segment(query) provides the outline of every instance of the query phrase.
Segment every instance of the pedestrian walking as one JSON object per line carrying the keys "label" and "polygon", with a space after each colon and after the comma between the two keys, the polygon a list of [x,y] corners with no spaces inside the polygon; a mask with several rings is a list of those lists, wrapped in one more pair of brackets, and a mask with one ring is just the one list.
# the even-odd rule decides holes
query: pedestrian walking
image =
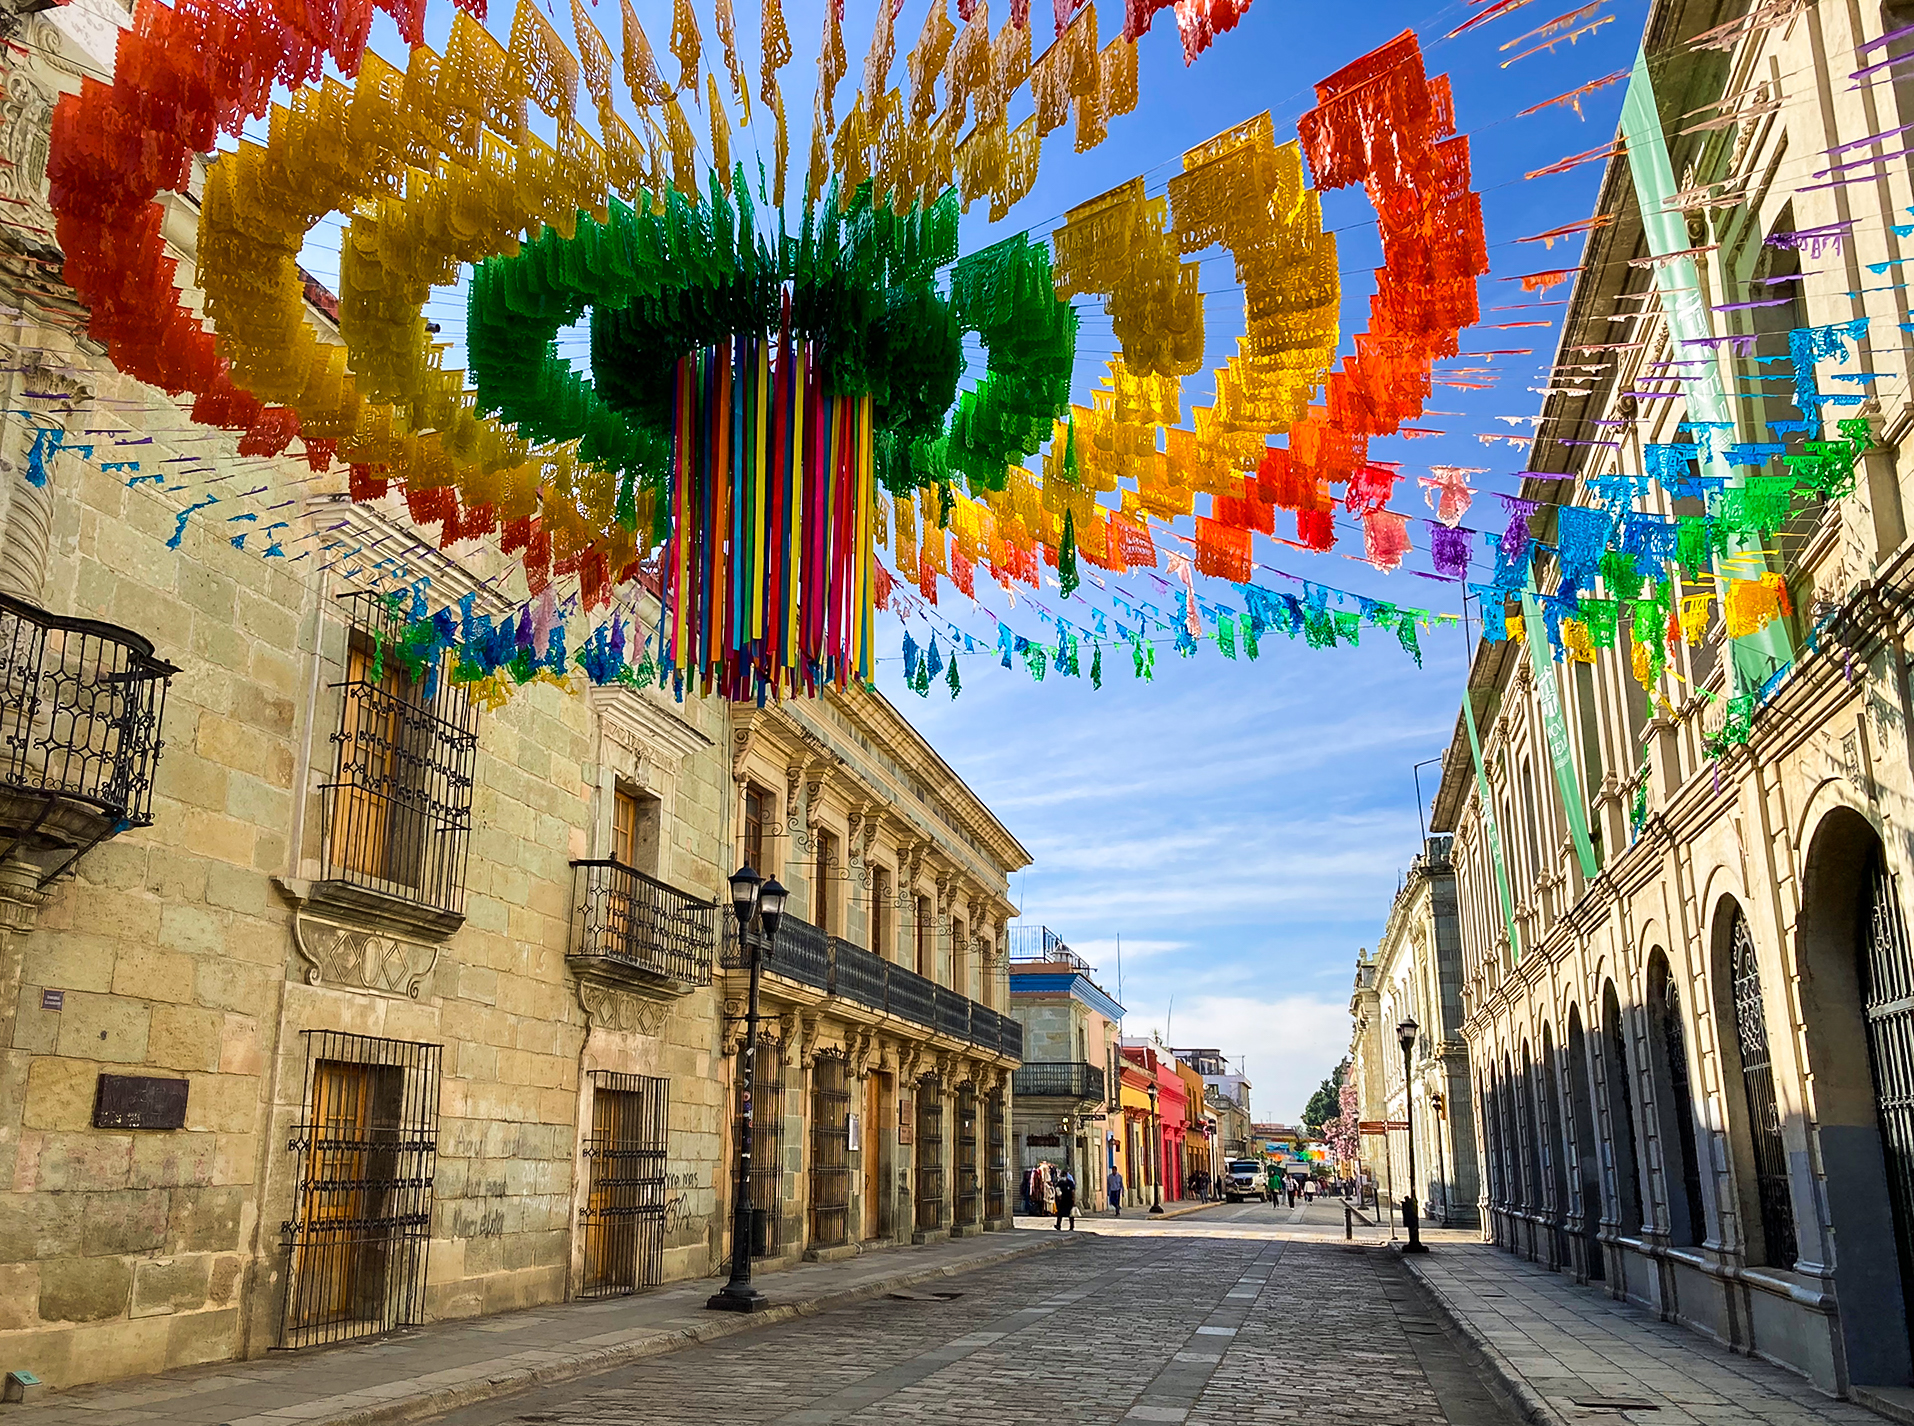
{"label": "pedestrian walking", "polygon": [[1115,1217],[1120,1217],[1125,1185],[1122,1176],[1113,1165],[1109,1171],[1106,1181],[1106,1194]]}
{"label": "pedestrian walking", "polygon": [[1056,1181],[1055,1189],[1056,1217],[1054,1227],[1061,1231],[1065,1217],[1070,1219],[1070,1230],[1074,1231],[1076,1188],[1074,1176],[1066,1169]]}
{"label": "pedestrian walking", "polygon": [[1304,1190],[1306,1203],[1313,1204],[1317,1194],[1317,1185],[1315,1179],[1311,1178],[1305,1181]]}

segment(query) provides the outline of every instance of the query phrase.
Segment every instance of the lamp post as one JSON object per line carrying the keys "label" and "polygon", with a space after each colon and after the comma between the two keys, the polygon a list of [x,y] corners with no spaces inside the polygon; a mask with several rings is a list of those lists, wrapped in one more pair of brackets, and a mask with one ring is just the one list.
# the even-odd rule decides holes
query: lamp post
{"label": "lamp post", "polygon": [[1409,1240],[1402,1250],[1407,1253],[1422,1253],[1428,1250],[1420,1241],[1415,1192],[1416,1171],[1413,1132],[1413,1099],[1411,1069],[1411,1056],[1420,1026],[1411,1018],[1407,1018],[1396,1027],[1402,1051],[1405,1077],[1405,1128],[1407,1140],[1407,1182],[1401,1209]]}
{"label": "lamp post", "polygon": [[[750,1193],[753,1133],[753,1094],[758,1033],[761,949],[768,950],[775,939],[788,891],[774,878],[766,881],[748,863],[729,878],[741,944],[747,955],[749,976],[739,1132],[738,1170],[734,1208],[732,1269],[728,1284],[705,1302],[708,1310],[752,1312],[768,1307],[769,1301],[752,1286],[752,1245]],[[753,929],[754,920],[762,929],[762,939]]]}
{"label": "lamp post", "polygon": [[1153,1204],[1149,1211],[1153,1215],[1163,1215],[1161,1184],[1163,1168],[1162,1139],[1158,1110],[1159,1086],[1153,1077],[1147,1088],[1150,1108],[1152,1142],[1148,1149],[1148,1155],[1153,1165]]}

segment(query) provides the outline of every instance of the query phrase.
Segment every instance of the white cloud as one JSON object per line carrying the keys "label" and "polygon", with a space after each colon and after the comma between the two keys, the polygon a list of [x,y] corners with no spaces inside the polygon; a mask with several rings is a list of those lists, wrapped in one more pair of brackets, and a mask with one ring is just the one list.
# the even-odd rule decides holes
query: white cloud
{"label": "white cloud", "polygon": [[1139,963],[1188,949],[1191,943],[1178,940],[1124,939],[1119,943],[1116,938],[1099,938],[1069,942],[1071,948],[1089,962],[1114,974],[1119,959],[1126,964]]}

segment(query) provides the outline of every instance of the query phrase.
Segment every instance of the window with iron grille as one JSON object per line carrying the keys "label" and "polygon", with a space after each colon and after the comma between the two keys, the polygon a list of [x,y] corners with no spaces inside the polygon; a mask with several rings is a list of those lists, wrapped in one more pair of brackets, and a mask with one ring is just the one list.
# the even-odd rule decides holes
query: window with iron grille
{"label": "window with iron grille", "polygon": [[[752,1131],[752,1159],[750,1186],[753,1256],[775,1256],[781,1250],[782,1181],[784,1112],[782,1045],[762,1038],[757,1046],[749,1111]],[[745,1109],[742,1076],[743,1053],[738,1056],[740,1071],[738,1090],[740,1106],[733,1123],[740,1123]]]}
{"label": "window with iron grille", "polygon": [[1894,1224],[1904,1299],[1914,1298],[1914,1052],[1914,953],[1894,876],[1877,841],[1873,847],[1860,912],[1861,987],[1876,1108]]}
{"label": "window with iron grille", "polygon": [[299,1158],[292,1217],[283,1224],[289,1255],[280,1346],[301,1347],[370,1336],[422,1321],[436,1155],[442,1047],[327,1031],[307,1031],[307,1072],[302,1121],[294,1129],[290,1147]]}
{"label": "window with iron grille", "polygon": [[848,1157],[848,1119],[850,1108],[847,1060],[840,1054],[823,1054],[814,1061],[812,1100],[812,1162],[810,1178],[811,1243],[815,1246],[837,1246],[847,1242],[849,1198],[851,1174]]}
{"label": "window with iron grille", "polygon": [[1731,912],[1730,942],[1731,984],[1746,1110],[1755,1170],[1758,1207],[1767,1266],[1791,1270],[1798,1256],[1788,1164],[1773,1081],[1772,1062],[1756,948],[1745,916],[1737,905]]}
{"label": "window with iron grille", "polygon": [[476,749],[476,716],[464,689],[451,681],[438,658],[422,660],[410,654],[404,640],[405,620],[395,606],[362,590],[344,597],[351,619],[341,710],[333,778],[326,786],[326,881],[404,900],[453,915],[462,914]]}
{"label": "window with iron grille", "polygon": [[943,1097],[941,1083],[934,1075],[918,1082],[916,1098],[917,1120],[915,1131],[916,1205],[916,1230],[935,1231],[945,1228],[943,1145]]}
{"label": "window with iron grille", "polygon": [[954,1222],[962,1227],[978,1223],[980,1192],[978,1109],[974,1086],[967,1082],[959,1086],[955,1097],[956,1133]]}
{"label": "window with iron grille", "polygon": [[591,1135],[585,1147],[587,1194],[578,1216],[584,1248],[582,1298],[622,1295],[658,1285],[662,1277],[666,1184],[667,1079],[595,1070],[593,1079]]}
{"label": "window with iron grille", "polygon": [[999,1091],[990,1095],[986,1101],[987,1109],[989,1162],[985,1185],[985,1211],[987,1218],[994,1221],[1004,1218],[1009,1171],[1008,1167],[1003,1094]]}

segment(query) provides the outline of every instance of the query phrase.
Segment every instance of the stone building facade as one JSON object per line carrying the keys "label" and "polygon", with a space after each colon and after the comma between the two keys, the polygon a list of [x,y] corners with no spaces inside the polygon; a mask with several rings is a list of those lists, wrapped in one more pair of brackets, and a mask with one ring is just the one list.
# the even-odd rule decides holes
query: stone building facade
{"label": "stone building facade", "polygon": [[[1867,138],[1914,121],[1914,98],[1901,80],[1850,84],[1846,74],[1906,48],[1904,7],[1727,6],[1660,0],[1624,108],[1625,155],[1610,162],[1596,210],[1615,220],[1592,235],[1572,291],[1559,360],[1598,350],[1611,365],[1579,395],[1547,398],[1523,493],[1542,501],[1584,501],[1586,477],[1644,470],[1642,443],[1691,440],[1679,423],[1707,417],[1687,396],[1646,402],[1638,388],[1668,362],[1716,361],[1728,390],[1753,387],[1759,359],[1788,354],[1790,329],[1872,319],[1847,370],[1882,373],[1860,401],[1822,414],[1865,417],[1874,440],[1851,496],[1799,511],[1768,544],[1795,613],[1757,637],[1726,640],[1718,607],[1646,689],[1621,653],[1536,667],[1519,642],[1478,644],[1467,688],[1481,736],[1480,778],[1459,717],[1431,824],[1454,835],[1464,966],[1462,1005],[1478,1118],[1484,1233],[1503,1246],[1847,1393],[1910,1381],[1907,1287],[1914,1282],[1914,1135],[1903,1080],[1914,1032],[1904,997],[1914,975],[1904,917],[1914,770],[1906,651],[1914,582],[1906,525],[1908,401],[1903,297],[1866,270],[1901,260],[1899,224],[1913,196],[1905,161],[1881,161],[1861,184],[1809,184],[1795,177],[1831,150],[1876,155]],[[1540,694],[1551,680],[1572,765],[1571,800],[1586,812],[1596,874],[1585,876],[1552,768]],[[1734,400],[1732,441],[1768,441],[1767,423],[1809,415],[1782,398]],[[1709,745],[1737,693],[1754,698],[1749,741]],[[1698,319],[1745,342],[1678,347],[1671,326]],[[1833,225],[1847,236],[1805,263],[1790,233]],[[1497,841],[1510,888],[1506,915],[1496,877]],[[1842,366],[1822,360],[1816,380],[1828,392]],[[1769,292],[1791,300],[1721,311]],[[1671,512],[1659,490],[1645,508]]]}
{"label": "stone building facade", "polygon": [[[1182,1048],[1173,1050],[1175,1057],[1198,1075],[1203,1083],[1202,1101],[1205,1115],[1215,1126],[1215,1153],[1219,1161],[1248,1155],[1252,1148],[1251,1082],[1244,1073],[1230,1070],[1228,1058],[1217,1048]],[[1213,1171],[1221,1173],[1220,1163]]]}
{"label": "stone building facade", "polygon": [[[1350,1073],[1375,1096],[1360,1117],[1382,1127],[1357,1139],[1371,1180],[1390,1186],[1394,1199],[1412,1193],[1425,1220],[1445,1227],[1477,1224],[1478,1181],[1473,1101],[1466,1046],[1462,1034],[1462,961],[1454,877],[1448,837],[1430,837],[1405,877],[1374,957],[1363,962],[1351,1003],[1353,1026]],[[1397,1028],[1408,1019],[1419,1025],[1406,1071]],[[1414,1136],[1416,1174],[1409,1173],[1409,1139]]]}
{"label": "stone building facade", "polygon": [[[780,1186],[772,1255],[830,1257],[880,1243],[915,1242],[1009,1225],[1011,1075],[1022,1054],[1023,1032],[1009,1013],[1007,876],[1030,862],[1027,853],[882,696],[857,690],[808,704],[733,710],[730,754],[736,797],[737,859],[781,880],[793,894],[762,979],[767,1027],[754,1124],[769,1112],[765,1083],[781,1086],[780,1166]],[[728,954],[724,977],[726,1054],[736,1060],[747,981],[741,956]],[[761,1182],[759,1203],[769,1207],[775,1191]]]}
{"label": "stone building facade", "polygon": [[[775,1110],[781,1150],[755,1177],[768,1266],[843,1247],[977,1230],[1004,1218],[1002,1148],[1021,1036],[1004,1010],[1008,874],[1029,857],[896,711],[870,692],[757,711],[630,686],[569,691],[537,680],[483,711],[443,674],[395,657],[390,593],[503,618],[530,607],[522,572],[484,540],[441,549],[407,520],[404,499],[351,503],[344,473],[287,456],[243,456],[163,394],[125,381],[75,329],[44,202],[46,128],[55,94],[111,63],[117,5],[91,0],[29,16],[7,55],[0,274],[11,316],[0,346],[0,1100],[0,1361],[58,1386],[373,1334],[401,1325],[634,1290],[719,1271],[729,1250],[739,988],[725,879],[746,854],[794,886],[793,915],[765,978]],[[164,231],[190,299],[197,224],[192,195],[176,197]],[[228,519],[244,490],[292,491],[269,517]],[[329,295],[313,283],[307,322],[335,342]],[[625,615],[650,626],[656,604],[628,592]]]}
{"label": "stone building facade", "polygon": [[1086,1208],[1107,1206],[1107,1175],[1113,1166],[1129,1177],[1120,1160],[1119,1051],[1123,1010],[1098,982],[1094,968],[1046,926],[1016,926],[1011,932],[1010,1008],[1023,1030],[1024,1063],[1015,1075],[1017,1109],[1013,1129],[1015,1166],[1024,1173],[1044,1161],[1070,1168],[1078,1181],[1078,1202]]}

